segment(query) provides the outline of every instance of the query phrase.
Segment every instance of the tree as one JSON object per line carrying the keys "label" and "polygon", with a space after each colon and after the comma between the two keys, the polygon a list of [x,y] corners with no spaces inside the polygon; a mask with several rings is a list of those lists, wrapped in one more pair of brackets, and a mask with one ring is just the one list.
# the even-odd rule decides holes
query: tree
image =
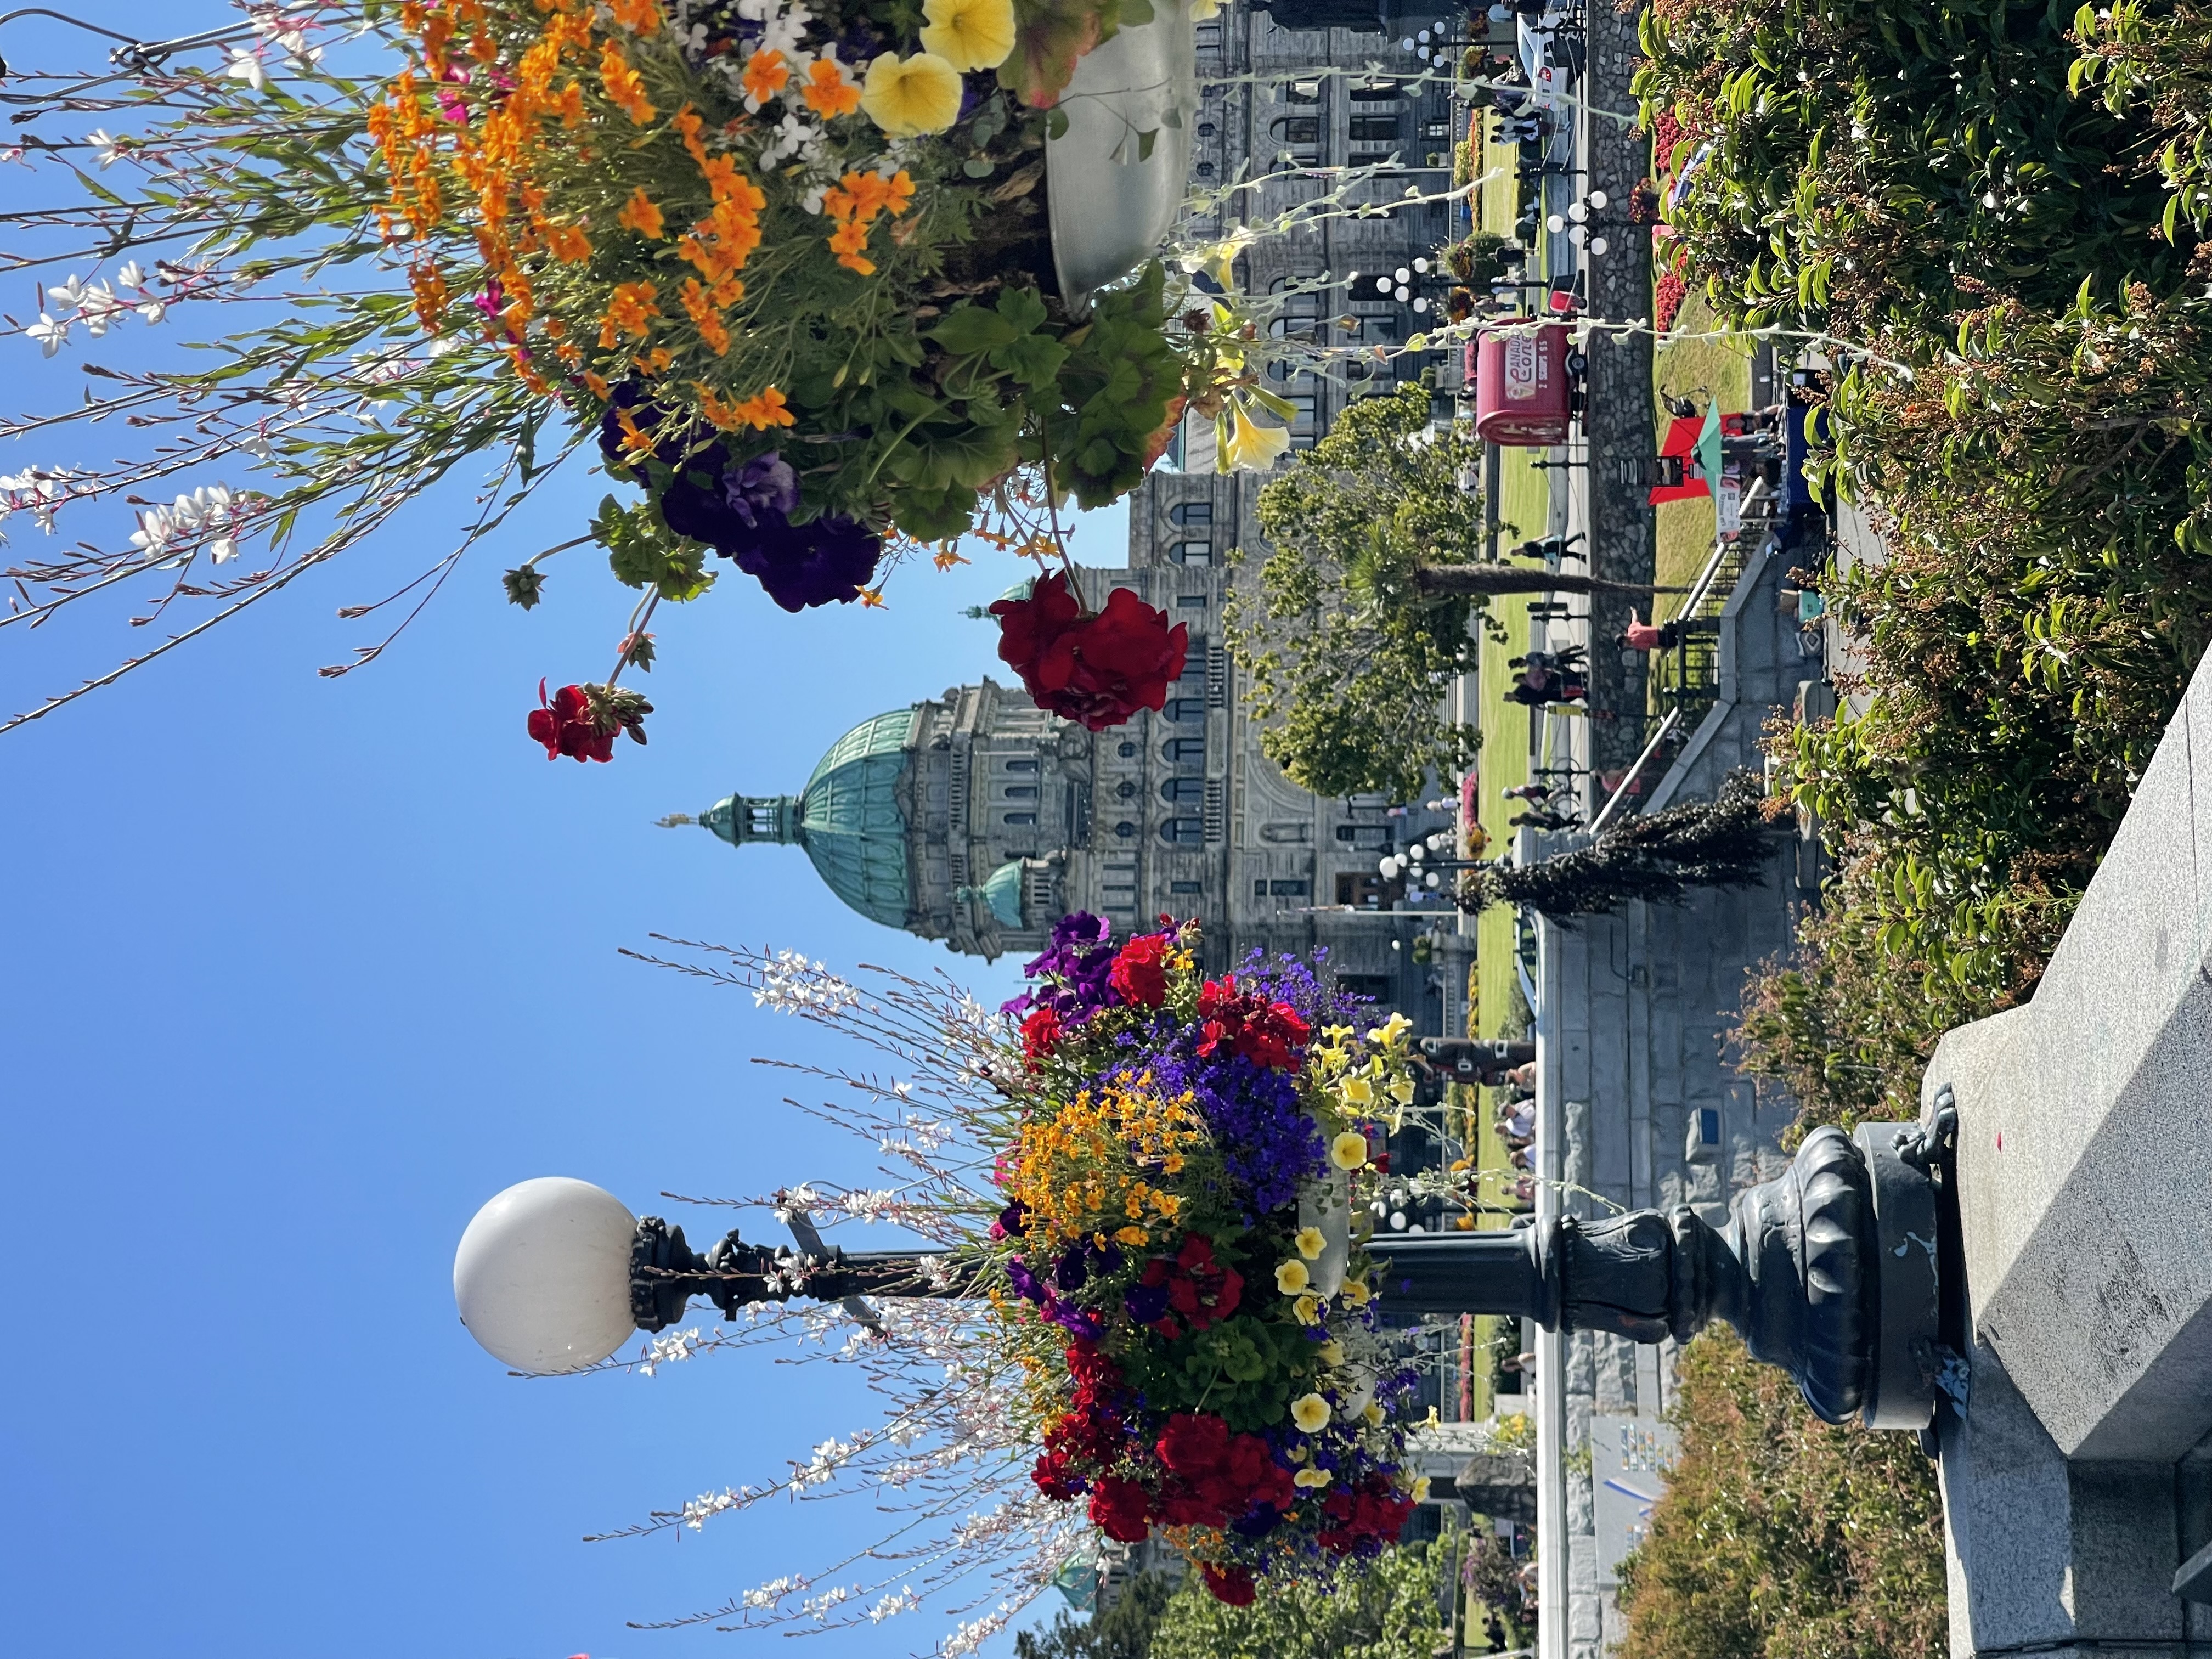
{"label": "tree", "polygon": [[1606,914],[1628,900],[1677,901],[1692,886],[1750,886],[1763,879],[1771,848],[1758,777],[1748,771],[1729,775],[1713,801],[1686,803],[1650,815],[1626,817],[1610,826],[1590,846],[1525,866],[1492,865],[1475,872],[1462,907],[1480,909],[1495,902],[1528,906],[1557,921],[1575,915]]}
{"label": "tree", "polygon": [[1024,1631],[1016,1633],[1016,1659],[1148,1659],[1155,1632],[1174,1590],[1168,1580],[1158,1573],[1140,1573],[1110,1606],[1089,1618],[1079,1620],[1063,1608],[1052,1625],[1042,1631]]}
{"label": "tree", "polygon": [[[1261,748],[1299,785],[1328,797],[1373,791],[1401,799],[1418,795],[1426,776],[1471,763],[1480,738],[1474,726],[1448,722],[1439,711],[1448,682],[1474,666],[1477,644],[1469,625],[1482,611],[1480,596],[1425,593],[1413,575],[1423,563],[1460,564],[1474,560],[1484,531],[1482,499],[1459,479],[1479,464],[1482,449],[1469,430],[1431,431],[1428,392],[1413,386],[1351,404],[1328,434],[1259,493],[1258,523],[1270,546],[1252,582],[1240,578],[1224,621],[1238,662],[1252,678],[1252,708],[1265,721]],[[1243,564],[1255,550],[1238,549],[1231,562]]]}
{"label": "tree", "polygon": [[1390,1548],[1371,1561],[1348,1563],[1331,1585],[1300,1580],[1267,1583],[1252,1606],[1237,1609],[1217,1601],[1193,1578],[1169,1602],[1152,1640],[1149,1659],[1424,1659],[1448,1643],[1449,1634],[1438,1596],[1458,1559],[1458,1535],[1449,1532],[1439,1540]]}
{"label": "tree", "polygon": [[1942,1509],[1932,1464],[1910,1435],[1826,1425],[1813,1417],[1784,1373],[1751,1360],[1734,1332],[1715,1326],[1682,1351],[1673,1418],[1681,1433],[1680,1450],[1644,1541],[1622,1565],[1620,1601],[1628,1623],[1620,1659],[1938,1659],[1948,1650]]}

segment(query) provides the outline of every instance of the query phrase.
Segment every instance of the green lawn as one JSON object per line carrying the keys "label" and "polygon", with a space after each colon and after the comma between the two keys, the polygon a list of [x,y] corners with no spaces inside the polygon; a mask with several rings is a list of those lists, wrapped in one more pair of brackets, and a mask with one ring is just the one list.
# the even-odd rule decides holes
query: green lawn
{"label": "green lawn", "polygon": [[[1671,417],[1657,398],[1662,393],[1690,398],[1701,404],[1716,398],[1725,413],[1750,408],[1752,342],[1735,337],[1673,338],[1659,346],[1655,356],[1655,401],[1659,434],[1663,438]],[[1657,509],[1656,582],[1662,586],[1686,586],[1693,580],[1711,551],[1716,532],[1716,511],[1710,497],[1662,504]],[[1717,321],[1702,292],[1693,291],[1683,300],[1674,336],[1712,334],[1718,330]],[[1681,604],[1680,596],[1662,596],[1656,621],[1674,612]]]}

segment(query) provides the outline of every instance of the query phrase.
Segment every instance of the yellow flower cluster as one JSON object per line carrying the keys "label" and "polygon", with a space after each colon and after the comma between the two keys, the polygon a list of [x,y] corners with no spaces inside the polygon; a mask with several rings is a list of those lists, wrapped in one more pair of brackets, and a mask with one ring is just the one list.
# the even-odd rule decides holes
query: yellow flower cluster
{"label": "yellow flower cluster", "polygon": [[1203,1121],[1189,1092],[1170,1097],[1155,1090],[1149,1072],[1127,1083],[1115,1081],[1082,1091],[1050,1117],[1031,1118],[1021,1129],[1006,1192],[1029,1211],[1028,1232],[1054,1249],[1084,1239],[1102,1247],[1109,1238],[1136,1249],[1152,1243],[1152,1227],[1175,1220],[1181,1200],[1144,1177],[1146,1168],[1174,1176],[1184,1169],[1188,1151],[1206,1139]]}
{"label": "yellow flower cluster", "polygon": [[[1412,1022],[1395,1012],[1382,1025],[1370,1029],[1364,1042],[1355,1041],[1354,1028],[1340,1025],[1326,1028],[1308,1054],[1313,1076],[1329,1091],[1340,1109],[1351,1117],[1367,1117],[1384,1109],[1386,1102],[1399,1114],[1413,1100],[1414,1085],[1407,1058]],[[1364,1151],[1356,1162],[1346,1162],[1346,1153],[1332,1150],[1338,1168],[1357,1170],[1365,1163]]]}

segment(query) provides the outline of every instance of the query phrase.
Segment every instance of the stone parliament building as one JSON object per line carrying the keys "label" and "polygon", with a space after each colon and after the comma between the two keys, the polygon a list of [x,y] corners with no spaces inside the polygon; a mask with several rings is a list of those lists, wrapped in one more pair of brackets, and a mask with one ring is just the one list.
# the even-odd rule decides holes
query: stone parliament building
{"label": "stone parliament building", "polygon": [[[1220,627],[1231,548],[1259,549],[1253,509],[1264,475],[1215,475],[1210,425],[1192,427],[1182,447],[1187,470],[1157,469],[1131,497],[1128,568],[1091,573],[1094,592],[1124,585],[1190,629],[1188,666],[1164,709],[1097,735],[1035,708],[1020,690],[986,678],[861,722],[836,743],[794,795],[731,795],[701,816],[705,826],[735,848],[759,841],[799,844],[836,896],[872,920],[988,959],[1038,951],[1060,915],[1085,909],[1109,919],[1120,937],[1166,914],[1201,921],[1208,969],[1228,969],[1254,949],[1327,953],[1340,982],[1407,1013],[1424,1032],[1447,1030],[1442,982],[1413,948],[1439,907],[1412,907],[1376,872],[1382,853],[1454,822],[1415,803],[1322,799],[1293,784],[1264,756]],[[1445,82],[1421,83],[1422,57],[1375,33],[1326,26],[1333,14],[1291,14],[1314,27],[1281,28],[1266,11],[1240,8],[1199,27],[1202,104],[1194,132],[1194,185],[1272,173],[1247,194],[1244,217],[1266,222],[1334,181],[1302,170],[1399,158],[1403,168],[1364,185],[1376,203],[1447,187],[1455,118]],[[1455,232],[1459,203],[1395,205],[1389,216],[1334,219],[1248,251],[1239,276],[1247,291],[1266,294],[1296,280],[1407,267]],[[1328,328],[1334,342],[1399,343],[1418,331],[1424,315],[1366,283],[1366,297],[1328,295],[1329,316],[1357,319],[1357,334],[1322,317],[1322,293],[1293,299],[1277,331]],[[1425,366],[1409,355],[1363,378],[1297,375],[1277,384],[1296,409],[1293,445],[1310,447],[1350,398],[1391,391]],[[1201,235],[1227,230],[1218,217],[1196,222]],[[1428,23],[1399,19],[1407,39]]]}

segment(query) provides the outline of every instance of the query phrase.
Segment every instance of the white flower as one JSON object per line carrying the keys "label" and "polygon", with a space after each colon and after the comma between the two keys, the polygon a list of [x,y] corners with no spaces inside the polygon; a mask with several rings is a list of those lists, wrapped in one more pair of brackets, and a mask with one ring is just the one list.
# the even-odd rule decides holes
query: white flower
{"label": "white flower", "polygon": [[103,337],[109,326],[129,307],[118,299],[105,282],[85,286],[82,290],[79,303],[79,318],[94,337]]}
{"label": "white flower", "polygon": [[69,324],[64,320],[58,320],[47,313],[41,312],[38,321],[27,326],[26,333],[40,345],[43,356],[50,358],[55,355],[68,337]]}
{"label": "white flower", "polygon": [[86,135],[85,143],[93,148],[95,159],[102,170],[112,166],[124,153],[119,142],[103,130],[95,130]]}
{"label": "white flower", "polygon": [[266,71],[258,56],[244,49],[234,48],[224,70],[225,77],[246,82],[256,93],[264,90],[267,83]]}
{"label": "white flower", "polygon": [[234,538],[224,536],[212,543],[209,549],[211,562],[219,564],[228,562],[238,556],[239,549]]}
{"label": "white flower", "polygon": [[116,274],[116,282],[120,287],[142,290],[145,288],[144,270],[135,258],[124,263]]}
{"label": "white flower", "polygon": [[138,305],[136,308],[143,320],[150,325],[161,323],[166,315],[167,303],[159,300],[150,300]]}
{"label": "white flower", "polygon": [[86,287],[84,279],[73,276],[47,289],[46,297],[58,313],[65,317],[78,307]]}

